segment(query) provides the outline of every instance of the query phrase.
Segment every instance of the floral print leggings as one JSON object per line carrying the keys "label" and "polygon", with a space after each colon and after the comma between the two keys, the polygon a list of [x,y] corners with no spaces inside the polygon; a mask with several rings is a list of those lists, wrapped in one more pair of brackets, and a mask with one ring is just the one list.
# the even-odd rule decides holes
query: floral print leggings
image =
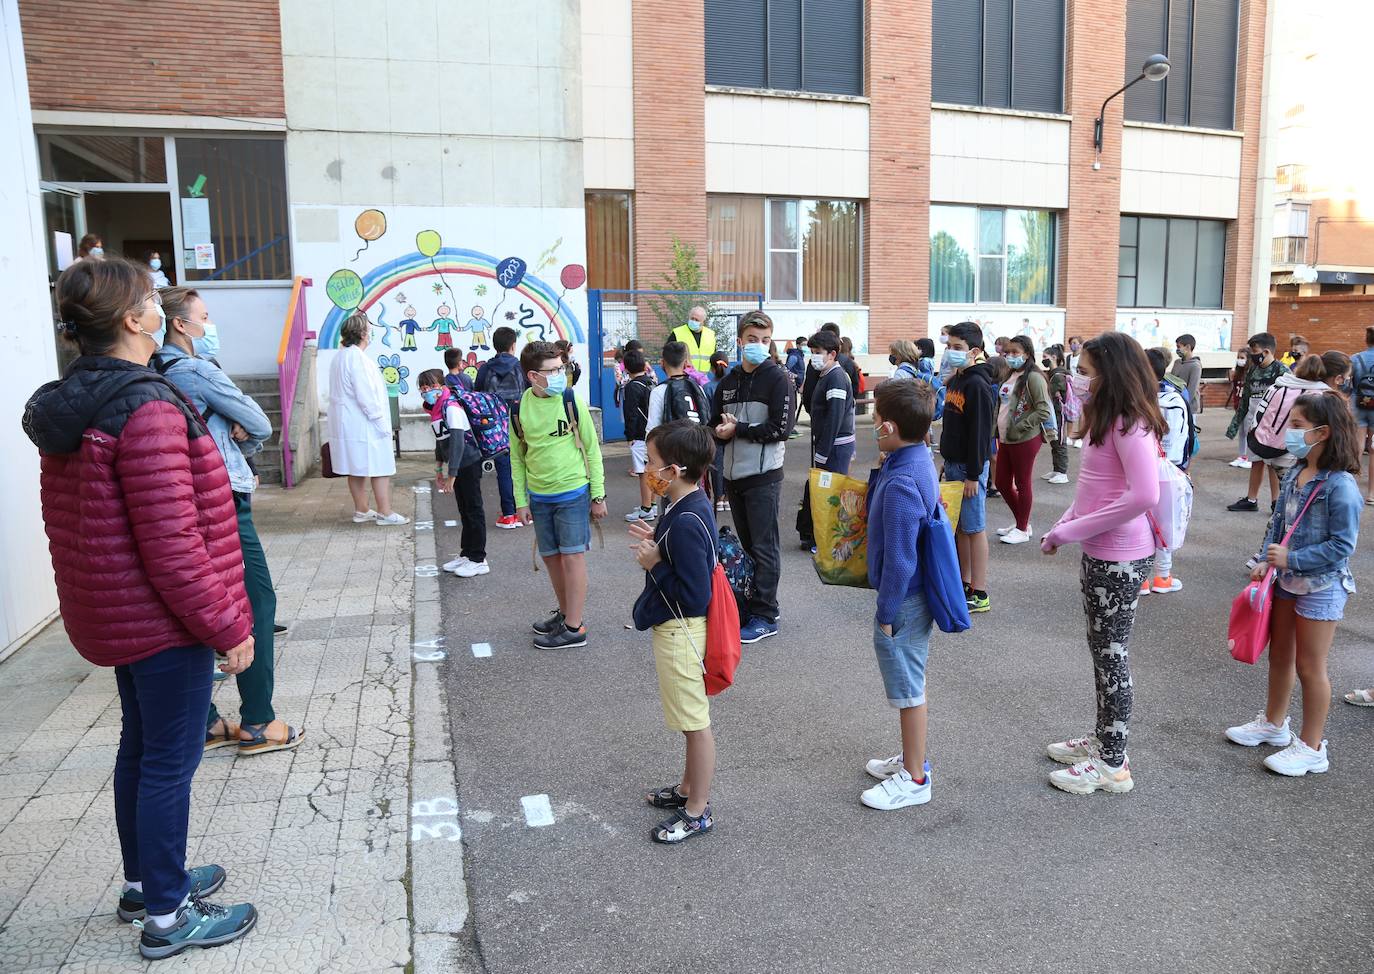
{"label": "floral print leggings", "polygon": [[1102,760],[1118,768],[1125,758],[1133,696],[1128,650],[1141,584],[1153,569],[1153,557],[1121,562],[1111,562],[1093,558],[1084,554],[1080,570],[1080,581],[1087,624],[1088,645],[1093,658],[1097,698],[1096,735],[1100,743]]}

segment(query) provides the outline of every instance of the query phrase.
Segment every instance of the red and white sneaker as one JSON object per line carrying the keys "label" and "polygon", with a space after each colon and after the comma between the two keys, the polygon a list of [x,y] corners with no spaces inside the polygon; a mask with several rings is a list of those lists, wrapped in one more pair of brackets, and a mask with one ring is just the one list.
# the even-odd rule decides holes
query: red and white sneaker
{"label": "red and white sneaker", "polygon": [[522,523],[516,515],[507,515],[497,519],[495,523],[497,528],[509,530],[523,527]]}
{"label": "red and white sneaker", "polygon": [[1128,758],[1124,758],[1121,767],[1113,768],[1104,763],[1097,752],[1096,748],[1092,748],[1092,756],[1069,767],[1052,772],[1049,779],[1052,786],[1069,793],[1085,795],[1100,791],[1117,794],[1126,793],[1132,790],[1133,782],[1130,772]]}
{"label": "red and white sneaker", "polygon": [[1062,764],[1071,765],[1089,759],[1094,751],[1099,745],[1096,736],[1086,736],[1049,744],[1047,748],[1047,754],[1053,760]]}

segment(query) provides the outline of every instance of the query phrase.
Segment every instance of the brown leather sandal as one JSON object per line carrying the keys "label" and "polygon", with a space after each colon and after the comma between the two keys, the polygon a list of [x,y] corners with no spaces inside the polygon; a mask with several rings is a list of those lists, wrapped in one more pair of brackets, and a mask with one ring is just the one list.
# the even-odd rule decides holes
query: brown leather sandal
{"label": "brown leather sandal", "polygon": [[220,748],[237,745],[240,743],[240,728],[221,717],[207,727],[204,749],[206,752]]}

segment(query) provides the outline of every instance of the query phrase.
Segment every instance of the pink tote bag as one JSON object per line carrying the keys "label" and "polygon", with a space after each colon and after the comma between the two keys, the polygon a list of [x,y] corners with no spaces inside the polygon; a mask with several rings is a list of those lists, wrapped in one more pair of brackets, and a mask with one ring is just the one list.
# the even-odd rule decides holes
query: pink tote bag
{"label": "pink tote bag", "polygon": [[[1251,581],[1233,601],[1228,629],[1228,640],[1231,656],[1237,660],[1252,665],[1256,663],[1269,643],[1275,570],[1270,566],[1259,581]],[[1283,540],[1285,548],[1301,519],[1321,489],[1319,484],[1309,498]]]}

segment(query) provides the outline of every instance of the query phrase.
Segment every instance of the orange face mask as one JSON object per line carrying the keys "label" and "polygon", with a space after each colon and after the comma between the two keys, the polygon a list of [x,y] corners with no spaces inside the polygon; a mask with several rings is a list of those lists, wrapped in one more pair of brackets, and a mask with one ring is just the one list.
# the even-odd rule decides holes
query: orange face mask
{"label": "orange face mask", "polygon": [[[671,482],[658,476],[657,471],[646,471],[644,475],[648,486],[652,493],[656,496],[665,496],[670,486]],[[676,469],[672,464],[658,469]]]}

